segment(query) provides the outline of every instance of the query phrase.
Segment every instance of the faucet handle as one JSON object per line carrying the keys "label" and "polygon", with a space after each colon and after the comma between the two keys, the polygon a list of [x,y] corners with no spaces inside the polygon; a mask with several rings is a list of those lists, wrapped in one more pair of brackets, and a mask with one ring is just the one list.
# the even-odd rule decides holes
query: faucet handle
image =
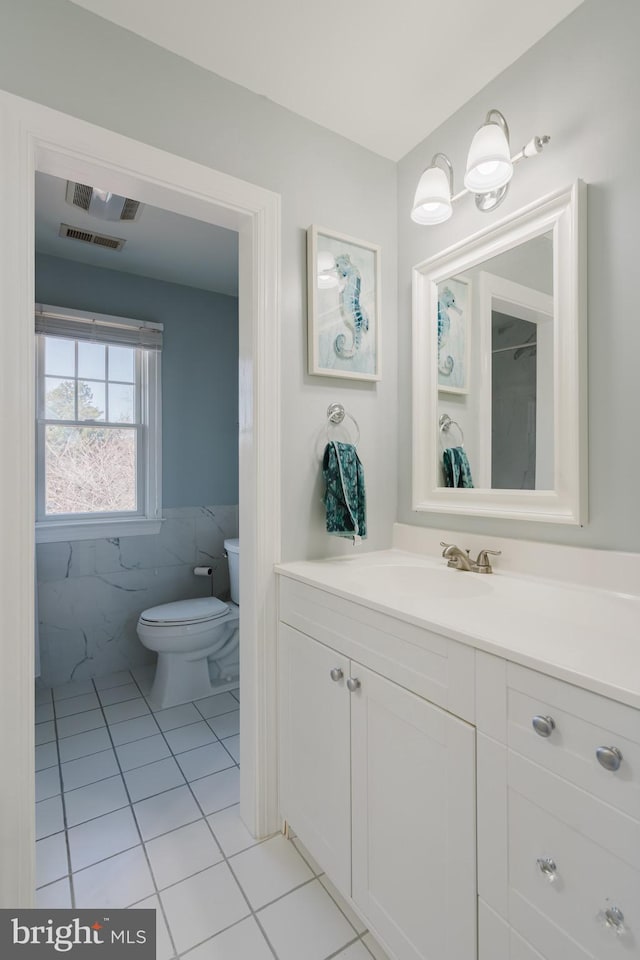
{"label": "faucet handle", "polygon": [[492,573],[492,567],[489,559],[489,555],[494,556],[500,556],[503,552],[499,550],[497,551],[493,550],[485,549],[479,552],[476,562],[477,571],[481,573]]}

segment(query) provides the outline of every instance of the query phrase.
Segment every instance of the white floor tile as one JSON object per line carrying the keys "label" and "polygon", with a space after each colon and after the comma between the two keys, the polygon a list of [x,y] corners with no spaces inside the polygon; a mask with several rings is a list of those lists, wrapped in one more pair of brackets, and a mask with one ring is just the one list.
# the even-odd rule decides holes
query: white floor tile
{"label": "white floor tile", "polygon": [[220,743],[214,742],[187,752],[178,754],[176,758],[187,780],[191,781],[233,766],[233,761]]}
{"label": "white floor tile", "polygon": [[69,873],[67,858],[67,849],[64,831],[36,842],[36,886],[39,887],[59,879]]}
{"label": "white floor tile", "polygon": [[201,813],[191,794],[190,790],[186,786],[176,788],[134,804],[134,810],[142,836],[145,841],[201,818]]}
{"label": "white floor tile", "polygon": [[128,800],[121,775],[114,777],[65,793],[64,798],[68,825],[73,826],[83,822],[113,811],[128,804]]}
{"label": "white floor tile", "polygon": [[111,748],[111,742],[106,727],[100,728],[71,736],[61,740],[59,744],[60,758],[62,763],[88,756]]}
{"label": "white floor tile", "polygon": [[35,900],[35,904],[36,908],[45,909],[60,909],[71,908],[72,904],[69,878],[66,877],[47,886],[41,888],[36,891]]}
{"label": "white floor tile", "polygon": [[238,703],[231,693],[225,692],[194,702],[202,716],[206,719],[239,709],[238,708]]}
{"label": "white floor tile", "polygon": [[101,709],[96,709],[67,717],[58,719],[56,723],[59,738],[64,738],[84,732],[103,727],[105,726],[105,721]]}
{"label": "white floor tile", "polygon": [[152,871],[159,889],[165,888],[221,861],[222,855],[205,821],[200,820],[149,841],[145,844]]}
{"label": "white floor tile", "polygon": [[238,735],[225,738],[224,742],[224,746],[236,762],[240,764],[240,737]]}
{"label": "white floor tile", "polygon": [[290,842],[283,835],[278,835],[234,856],[230,861],[230,865],[252,907],[256,910],[313,878],[313,874]]}
{"label": "white floor tile", "polygon": [[315,875],[318,876],[322,875],[324,871],[321,866],[317,863],[299,840],[298,838],[291,839],[291,841],[310,868]]}
{"label": "white floor tile", "polygon": [[296,890],[260,911],[259,918],[279,960],[323,960],[355,938],[355,932],[321,885],[317,880]]}
{"label": "white floor tile", "polygon": [[127,684],[132,683],[132,674],[128,671],[119,671],[100,677],[94,678],[94,683],[97,690],[100,691]]}
{"label": "white floor tile", "polygon": [[239,805],[237,804],[209,816],[207,819],[223,852],[229,857],[253,846],[260,841],[252,837],[240,817]]}
{"label": "white floor tile", "polygon": [[239,768],[231,768],[195,781],[190,785],[203,811],[207,815],[239,802]]}
{"label": "white floor tile", "polygon": [[64,822],[62,800],[61,796],[56,796],[36,803],[36,837],[38,840],[64,830]]}
{"label": "white floor tile", "polygon": [[94,686],[90,679],[85,681],[75,681],[54,687],[52,691],[54,700],[59,701],[95,693],[94,692]]}
{"label": "white floor tile", "polygon": [[72,872],[76,871],[140,844],[140,840],[133,815],[130,808],[124,808],[71,828],[68,832],[68,839]]}
{"label": "white floor tile", "polygon": [[109,725],[111,736],[116,746],[148,737],[159,733],[159,729],[152,716],[148,715],[115,723]]}
{"label": "white floor tile", "polygon": [[35,704],[38,705],[47,704],[51,703],[52,697],[52,691],[50,688],[46,688],[40,687],[36,683],[35,692]]}
{"label": "white floor tile", "polygon": [[95,754],[66,762],[61,764],[63,788],[66,792],[117,775],[119,771],[114,752],[111,748]]}
{"label": "white floor tile", "polygon": [[53,720],[54,716],[53,706],[51,702],[47,702],[35,706],[35,724]]}
{"label": "white floor tile", "polygon": [[369,932],[362,939],[363,943],[376,960],[389,960],[389,958],[385,951],[380,946],[375,939]]}
{"label": "white floor tile", "polygon": [[104,707],[104,712],[109,725],[117,723],[150,714],[150,710],[145,700],[141,697],[136,698],[119,703],[112,704]]}
{"label": "white floor tile", "polygon": [[202,719],[198,712],[192,704],[184,704],[176,707],[154,712],[155,719],[162,730],[166,731],[197,722]]}
{"label": "white floor tile", "polygon": [[362,934],[367,931],[367,927],[360,919],[334,885],[325,874],[319,878],[322,884],[339,908],[345,915],[358,934]]}
{"label": "white floor tile", "polygon": [[237,690],[231,691],[231,695],[238,701],[239,704],[240,700],[240,693],[239,689],[235,689]]}
{"label": "white floor tile", "polygon": [[188,953],[186,960],[274,960],[273,954],[255,920],[250,917],[232,927],[215,936]]}
{"label": "white floor tile", "polygon": [[227,865],[221,863],[171,887],[160,894],[176,947],[180,953],[203,941],[249,914],[249,908]]}
{"label": "white floor tile", "polygon": [[56,740],[55,725],[53,721],[48,721],[35,725],[35,744],[39,745]]}
{"label": "white floor tile", "polygon": [[35,798],[37,802],[59,794],[61,790],[59,771],[58,767],[52,767],[36,773],[35,778]]}
{"label": "white floor tile", "polygon": [[175,955],[174,948],[170,938],[168,929],[164,918],[158,896],[154,896],[134,904],[132,908],[139,909],[155,909],[156,913],[156,960],[171,960]]}
{"label": "white floor tile", "polygon": [[240,722],[240,711],[237,710],[218,717],[213,717],[208,721],[209,725],[218,738],[221,739],[239,734]]}
{"label": "white floor tile", "polygon": [[175,760],[172,757],[124,772],[124,777],[132,802],[139,801],[179,786],[185,782],[181,772]]}
{"label": "white floor tile", "polygon": [[[157,735],[116,746],[116,753],[121,766],[124,771],[131,770],[171,756],[171,753],[162,734]],[[137,721],[127,721],[133,723]]]}
{"label": "white floor tile", "polygon": [[98,694],[101,702],[103,706],[110,705],[138,698],[140,697],[140,692],[138,686],[131,682],[125,684],[100,690]]}
{"label": "white floor tile", "polygon": [[142,847],[139,846],[73,874],[73,883],[77,908],[101,907],[124,908],[138,901],[150,896],[155,892],[153,882]]}
{"label": "white floor tile", "polygon": [[143,694],[146,696],[150,693],[155,676],[156,664],[134,668],[132,671],[134,677]]}
{"label": "white floor tile", "polygon": [[96,693],[94,692],[79,696],[75,696],[70,698],[59,700],[55,702],[55,712],[57,718],[62,718],[94,709],[99,707],[99,702]]}
{"label": "white floor tile", "polygon": [[334,960],[371,960],[371,955],[360,942],[356,942],[336,956]]}
{"label": "white floor tile", "polygon": [[57,765],[58,761],[58,753],[55,741],[35,746],[35,770],[38,771]]}
{"label": "white floor tile", "polygon": [[216,737],[205,721],[201,721],[166,731],[165,736],[174,754],[179,753],[199,747],[216,741]]}

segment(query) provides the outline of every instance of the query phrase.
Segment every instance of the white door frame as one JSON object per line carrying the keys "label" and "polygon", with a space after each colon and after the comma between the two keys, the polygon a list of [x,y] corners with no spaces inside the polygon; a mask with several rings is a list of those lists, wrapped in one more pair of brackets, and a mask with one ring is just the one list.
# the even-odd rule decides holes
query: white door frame
{"label": "white door frame", "polygon": [[273,566],[280,558],[280,408],[279,397],[280,197],[275,193],[0,90],[0,621],[0,770],[5,771],[0,789],[0,907],[27,907],[32,903],[35,884],[34,773],[33,767],[34,609],[34,183],[36,170],[82,182],[96,182],[108,171],[110,188],[162,208],[239,231],[240,289],[239,301],[240,405],[239,465],[242,603],[241,628],[241,814],[252,833],[261,837],[277,828],[276,683],[276,599]]}

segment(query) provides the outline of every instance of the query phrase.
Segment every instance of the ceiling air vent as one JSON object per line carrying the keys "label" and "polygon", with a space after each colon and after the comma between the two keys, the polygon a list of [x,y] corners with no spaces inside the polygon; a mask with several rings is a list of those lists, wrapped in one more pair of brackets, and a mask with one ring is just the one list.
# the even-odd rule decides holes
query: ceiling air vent
{"label": "ceiling air vent", "polygon": [[104,189],[67,180],[66,199],[68,203],[85,211],[90,215],[102,220],[113,221],[136,221],[140,216],[143,206],[139,201],[116,194]]}
{"label": "ceiling air vent", "polygon": [[61,223],[59,233],[60,237],[73,239],[98,246],[103,247],[117,251],[121,251],[125,244],[126,240],[119,238],[99,234]]}

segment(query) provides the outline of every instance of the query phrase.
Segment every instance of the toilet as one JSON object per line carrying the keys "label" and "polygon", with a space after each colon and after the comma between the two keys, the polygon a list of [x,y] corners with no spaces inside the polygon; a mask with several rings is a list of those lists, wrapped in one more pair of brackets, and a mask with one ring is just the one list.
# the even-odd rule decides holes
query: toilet
{"label": "toilet", "polygon": [[[224,543],[229,563],[231,601],[227,602],[211,597],[182,600],[156,606],[142,612],[137,623],[137,633],[142,645],[158,654],[155,676],[149,699],[154,709],[163,709],[209,696],[237,679],[239,670],[239,539],[227,539]],[[210,677],[210,667],[214,678]]]}

